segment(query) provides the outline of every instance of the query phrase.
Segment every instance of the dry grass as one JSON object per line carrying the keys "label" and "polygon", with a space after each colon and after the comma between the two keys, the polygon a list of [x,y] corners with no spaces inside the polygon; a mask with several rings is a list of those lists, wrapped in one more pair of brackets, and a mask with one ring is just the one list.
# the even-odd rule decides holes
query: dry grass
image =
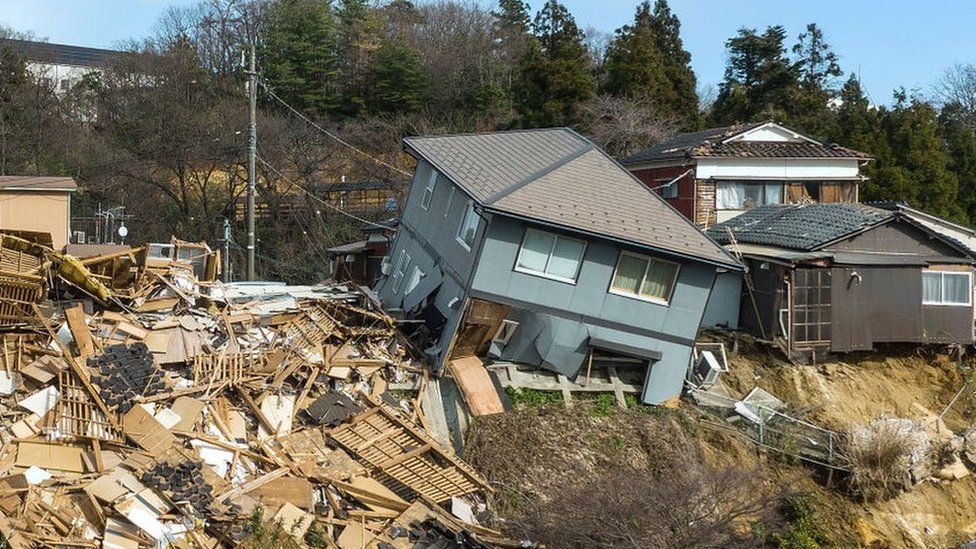
{"label": "dry grass", "polygon": [[911,456],[916,444],[911,432],[907,430],[903,422],[881,419],[856,429],[851,434],[844,453],[848,466],[851,471],[850,486],[855,495],[866,501],[878,501],[891,498],[911,485]]}

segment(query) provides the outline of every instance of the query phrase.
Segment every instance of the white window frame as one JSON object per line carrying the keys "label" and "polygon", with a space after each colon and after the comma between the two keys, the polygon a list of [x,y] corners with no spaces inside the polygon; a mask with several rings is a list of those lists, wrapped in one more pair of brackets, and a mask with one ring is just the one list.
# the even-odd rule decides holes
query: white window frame
{"label": "white window frame", "polygon": [[[620,251],[608,288],[608,293],[624,297],[662,305],[669,305],[681,271],[681,264],[673,261],[666,260],[651,256],[624,251]],[[647,274],[653,261],[667,263],[677,266],[675,273],[667,293],[667,298],[663,299],[651,296],[641,295],[639,288],[636,294],[616,289],[612,287],[623,256],[628,256],[648,261],[640,280],[641,288],[646,280]]]}
{"label": "white window frame", "polygon": [[[923,269],[922,271],[924,280],[924,274],[941,274],[941,301],[927,301],[924,297],[924,281],[923,284],[923,297],[922,304],[932,306],[952,306],[965,307],[972,306],[973,283],[971,271],[954,271],[934,269]],[[966,302],[950,302],[946,301],[945,292],[946,288],[945,281],[946,275],[955,276],[965,276],[967,280],[966,288],[968,289]]]}
{"label": "white window frame", "polygon": [[469,213],[475,217],[475,235],[477,235],[477,231],[480,224],[480,217],[475,210],[475,205],[473,201],[469,200],[466,206],[463,214],[461,218],[460,224],[456,232],[456,240],[465,250],[470,251],[472,247],[466,243],[462,237],[462,230],[464,229]]}
{"label": "white window frame", "polygon": [[437,171],[431,168],[431,172],[422,195],[420,206],[424,211],[428,211],[432,202],[434,191],[436,187]]}
{"label": "white window frame", "polygon": [[393,285],[392,289],[394,294],[397,294],[402,284],[411,259],[410,255],[405,250],[401,250],[397,260],[393,275]]}
{"label": "white window frame", "polygon": [[[584,240],[568,237],[558,234],[529,227],[526,227],[513,270],[520,273],[536,276],[575,285],[577,281],[585,256],[588,242]],[[569,278],[551,274],[543,271],[538,271],[520,266],[522,256],[524,248],[525,240],[530,231],[555,237],[550,248],[546,262],[546,269],[552,258],[553,251],[560,239],[573,241],[582,243],[583,245],[578,263],[573,277]]]}
{"label": "white window frame", "polygon": [[519,326],[519,322],[512,320],[504,319],[493,337],[492,342],[496,343],[502,346],[507,346]]}
{"label": "white window frame", "polygon": [[446,206],[444,210],[443,217],[446,219],[449,215],[453,204],[453,200],[455,195],[456,189],[454,186],[451,186]]}

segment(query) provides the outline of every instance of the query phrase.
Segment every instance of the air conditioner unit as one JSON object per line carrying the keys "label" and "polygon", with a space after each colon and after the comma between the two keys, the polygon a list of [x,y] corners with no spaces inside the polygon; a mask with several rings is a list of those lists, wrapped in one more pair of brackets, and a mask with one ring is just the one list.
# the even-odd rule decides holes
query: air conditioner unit
{"label": "air conditioner unit", "polygon": [[86,233],[83,231],[74,231],[72,234],[72,238],[73,242],[82,244],[86,243]]}
{"label": "air conditioner unit", "polygon": [[386,276],[390,274],[390,264],[389,255],[383,258],[380,269],[382,275]]}

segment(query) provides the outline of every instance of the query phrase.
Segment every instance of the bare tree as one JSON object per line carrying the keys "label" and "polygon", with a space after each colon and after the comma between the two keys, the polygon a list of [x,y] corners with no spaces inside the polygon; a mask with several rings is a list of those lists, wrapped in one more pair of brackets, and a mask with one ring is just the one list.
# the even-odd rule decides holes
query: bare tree
{"label": "bare tree", "polygon": [[678,121],[661,114],[652,107],[627,98],[601,95],[584,109],[585,131],[593,140],[611,154],[617,156],[625,156],[671,137],[679,127]]}
{"label": "bare tree", "polygon": [[964,64],[957,63],[946,70],[934,87],[935,95],[939,103],[943,106],[954,104],[958,106],[969,121],[970,126],[976,124],[976,66],[970,63]]}

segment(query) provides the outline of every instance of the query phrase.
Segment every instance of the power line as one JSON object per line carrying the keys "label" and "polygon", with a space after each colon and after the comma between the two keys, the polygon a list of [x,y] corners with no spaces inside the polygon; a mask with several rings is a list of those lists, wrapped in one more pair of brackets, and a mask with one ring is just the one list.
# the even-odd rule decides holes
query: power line
{"label": "power line", "polygon": [[272,98],[276,100],[293,113],[318,130],[339,143],[367,158],[383,166],[409,177],[413,175],[412,174],[371,155],[349,143],[320,126],[305,115],[290,105],[274,93],[266,83],[262,80],[260,84]]}
{"label": "power line", "polygon": [[389,229],[389,226],[367,220],[345,211],[338,207],[320,198],[312,193],[303,186],[294,180],[284,175],[283,173],[263,159],[262,157],[258,156],[257,159],[261,164],[286,181],[294,185],[309,197],[319,202],[329,208],[334,210],[339,213],[344,215],[357,221],[378,228]]}

